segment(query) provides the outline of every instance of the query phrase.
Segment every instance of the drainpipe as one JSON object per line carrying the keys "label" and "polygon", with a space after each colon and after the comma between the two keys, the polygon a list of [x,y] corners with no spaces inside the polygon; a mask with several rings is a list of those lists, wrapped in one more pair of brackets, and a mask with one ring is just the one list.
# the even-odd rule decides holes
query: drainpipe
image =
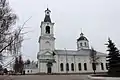
{"label": "drainpipe", "polygon": [[[67,52],[65,47],[66,59],[66,65],[68,61],[67,58]],[[67,69],[67,65],[66,68],[66,73],[68,73]]]}
{"label": "drainpipe", "polygon": [[59,72],[59,53],[58,55],[58,74]]}
{"label": "drainpipe", "polygon": [[74,61],[75,71],[76,73],[76,66],[75,55],[74,56]]}

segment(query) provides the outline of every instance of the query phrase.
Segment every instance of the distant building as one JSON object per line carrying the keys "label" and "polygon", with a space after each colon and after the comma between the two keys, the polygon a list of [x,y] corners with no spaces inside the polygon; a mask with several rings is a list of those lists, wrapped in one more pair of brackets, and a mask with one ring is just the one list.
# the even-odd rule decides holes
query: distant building
{"label": "distant building", "polygon": [[29,74],[33,73],[37,73],[38,71],[38,63],[33,61],[31,62],[29,63],[31,64],[25,64],[24,67],[25,73]]}
{"label": "distant building", "polygon": [[[51,21],[50,14],[51,11],[47,8],[47,10],[45,10],[45,16],[44,21],[42,21],[40,26],[41,30],[41,34],[39,38],[39,51],[37,55],[38,62],[38,66],[39,70],[38,72],[43,73],[84,73],[93,72],[92,65],[92,63],[90,63],[90,51],[91,51],[89,47],[89,40],[85,37],[83,33],[81,32],[80,36],[77,40],[77,50],[61,50],[55,49],[55,45],[54,28],[54,23]],[[99,52],[97,52],[97,56],[101,57],[100,58],[99,60],[100,64],[98,65],[97,66],[96,72],[103,72],[107,71],[106,64],[106,54]]]}

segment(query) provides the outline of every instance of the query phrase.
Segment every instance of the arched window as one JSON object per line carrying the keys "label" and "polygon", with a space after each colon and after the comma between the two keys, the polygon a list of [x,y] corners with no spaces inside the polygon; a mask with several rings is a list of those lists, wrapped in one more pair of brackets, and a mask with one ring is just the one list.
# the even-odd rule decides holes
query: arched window
{"label": "arched window", "polygon": [[84,42],[84,45],[87,46],[86,42]]}
{"label": "arched window", "polygon": [[78,63],[78,68],[80,72],[81,69],[81,63]]}
{"label": "arched window", "polygon": [[60,66],[61,71],[63,71],[64,70],[63,65],[63,63],[61,63]]}
{"label": "arched window", "polygon": [[72,62],[71,66],[71,70],[74,71],[74,64]]}
{"label": "arched window", "polygon": [[46,33],[49,34],[50,34],[50,27],[48,26],[46,26]]}
{"label": "arched window", "polygon": [[80,43],[80,46],[82,46],[82,43]]}
{"label": "arched window", "polygon": [[87,70],[87,65],[88,64],[84,63],[84,70]]}
{"label": "arched window", "polygon": [[69,64],[67,62],[66,67],[66,71],[69,71]]}
{"label": "arched window", "polygon": [[104,67],[102,62],[101,65],[101,70],[104,70]]}

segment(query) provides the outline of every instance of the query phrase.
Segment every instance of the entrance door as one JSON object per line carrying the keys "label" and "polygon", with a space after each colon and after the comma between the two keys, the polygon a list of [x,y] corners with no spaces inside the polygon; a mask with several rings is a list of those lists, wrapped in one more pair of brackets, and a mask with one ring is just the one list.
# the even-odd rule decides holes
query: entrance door
{"label": "entrance door", "polygon": [[48,62],[47,65],[47,73],[52,73],[52,68],[51,68],[53,64],[51,63],[53,62]]}
{"label": "entrance door", "polygon": [[51,67],[48,67],[47,73],[51,73]]}

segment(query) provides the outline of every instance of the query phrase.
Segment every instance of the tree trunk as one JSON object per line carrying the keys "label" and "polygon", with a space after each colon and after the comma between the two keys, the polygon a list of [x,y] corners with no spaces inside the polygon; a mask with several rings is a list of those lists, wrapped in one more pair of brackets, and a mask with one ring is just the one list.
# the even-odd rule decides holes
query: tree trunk
{"label": "tree trunk", "polygon": [[92,63],[92,67],[94,72],[94,74],[96,74],[95,69],[96,71],[96,64],[94,63]]}

